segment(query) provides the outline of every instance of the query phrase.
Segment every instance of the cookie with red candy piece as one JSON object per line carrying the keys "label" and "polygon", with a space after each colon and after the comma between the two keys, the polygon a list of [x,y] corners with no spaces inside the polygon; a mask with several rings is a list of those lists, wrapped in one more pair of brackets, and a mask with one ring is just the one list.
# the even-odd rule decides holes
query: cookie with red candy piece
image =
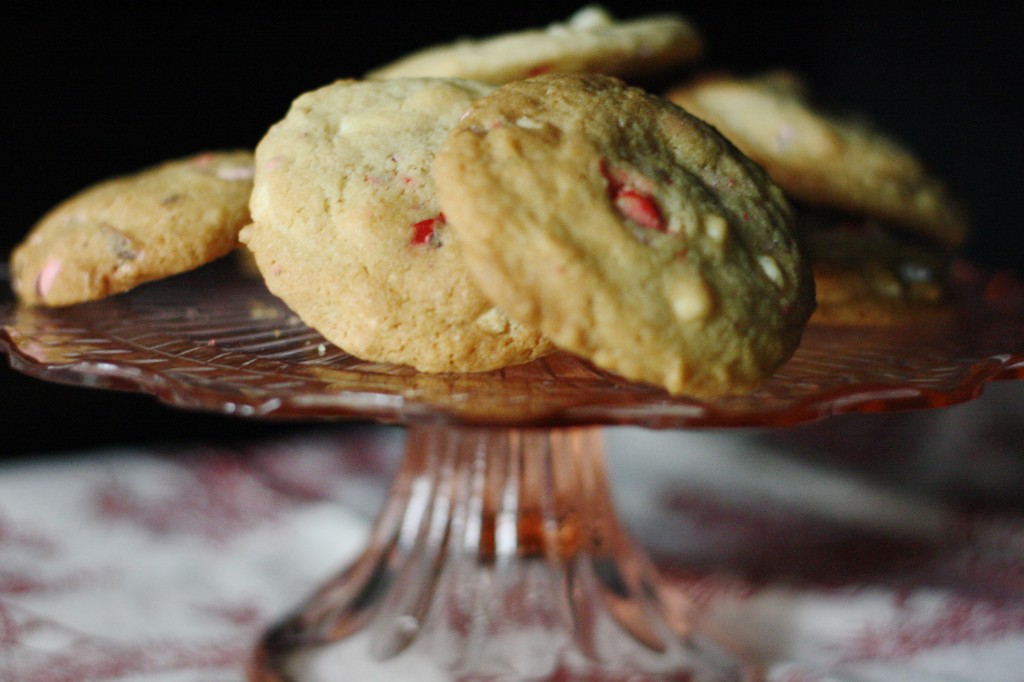
{"label": "cookie with red candy piece", "polygon": [[702,42],[698,33],[686,19],[674,14],[662,14],[618,21],[601,7],[592,5],[580,9],[566,21],[539,28],[476,39],[465,39],[424,49],[369,72],[369,78],[424,77],[453,77],[473,79],[499,84],[548,72],[592,72],[628,77],[653,75],[694,60],[701,55]]}
{"label": "cookie with red candy piece", "polygon": [[249,150],[208,152],[166,162],[138,172],[100,182],[67,199],[47,213],[11,253],[12,287],[21,302],[51,306],[64,306],[94,300],[131,289],[140,284],[191,270],[226,254],[238,246],[238,231],[249,222],[248,204],[252,188],[253,158]]}
{"label": "cookie with red candy piece", "polygon": [[251,250],[267,286],[303,320],[345,351],[364,360],[408,365],[425,372],[481,371],[529,361],[551,349],[540,334],[511,320],[478,291],[463,266],[457,238],[440,209],[430,171],[436,151],[449,130],[473,101],[491,90],[491,86],[466,81],[431,79],[403,79],[386,81],[339,81],[297,97],[283,119],[271,127],[257,146],[255,184],[251,206],[254,223],[242,232],[242,241]]}
{"label": "cookie with red candy piece", "polygon": [[442,209],[460,240],[466,264],[482,290],[513,317],[542,331],[556,344],[628,379],[661,386],[672,393],[705,396],[749,390],[773,373],[795,351],[813,306],[813,281],[794,231],[790,205],[764,172],[708,125],[662,99],[608,76],[555,74],[510,83],[477,101],[451,133],[435,159],[434,174]]}
{"label": "cookie with red candy piece", "polygon": [[969,222],[964,210],[942,182],[930,174],[915,154],[899,142],[859,120],[828,113],[812,103],[803,84],[791,73],[779,71],[745,79],[725,74],[710,74],[671,89],[665,97],[716,127],[741,150],[764,167],[779,186],[793,199],[807,204],[865,215],[951,248],[961,245],[969,233]]}

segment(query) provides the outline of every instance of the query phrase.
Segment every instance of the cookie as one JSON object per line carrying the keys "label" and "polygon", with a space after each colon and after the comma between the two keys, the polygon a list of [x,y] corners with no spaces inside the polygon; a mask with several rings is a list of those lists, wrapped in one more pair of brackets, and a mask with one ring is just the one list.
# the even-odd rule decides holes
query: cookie
{"label": "cookie", "polygon": [[789,73],[777,72],[746,79],[725,75],[708,76],[670,90],[666,97],[711,124],[767,170],[771,177],[790,197],[813,206],[823,206],[863,214],[933,240],[951,249],[962,244],[970,229],[964,210],[940,181],[931,175],[911,151],[890,137],[855,119],[829,114],[811,103],[801,83]]}
{"label": "cookie", "polygon": [[492,86],[465,81],[430,79],[402,79],[385,81],[339,81],[297,97],[284,119],[272,126],[257,146],[255,183],[251,206],[254,223],[242,232],[242,241],[252,251],[269,290],[282,299],[300,318],[346,352],[365,360],[408,365],[425,372],[483,371],[528,361],[550,350],[550,345],[536,332],[512,321],[479,292],[463,266],[458,237],[451,231],[439,207],[430,171],[436,149],[465,110]]}
{"label": "cookie", "polygon": [[793,229],[791,208],[782,193],[762,170],[706,124],[664,100],[614,78],[597,75],[552,74],[510,83],[478,101],[455,127],[436,157],[434,173],[442,208],[461,242],[466,263],[482,290],[513,317],[542,331],[556,344],[630,380],[662,386],[670,392],[702,396],[749,390],[771,374],[796,348],[813,305],[812,279]]}
{"label": "cookie", "polygon": [[253,174],[251,151],[227,151],[204,153],[172,161],[128,175],[110,179],[83,190],[48,212],[11,253],[12,287],[22,303],[62,306],[94,300],[131,289],[140,284],[190,270],[224,255],[237,246],[239,229],[250,221],[248,208]]}
{"label": "cookie", "polygon": [[565,22],[539,28],[478,39],[466,38],[453,43],[430,47],[368,73],[369,78],[424,77],[453,77],[473,79],[499,84],[548,72],[594,72],[626,77],[648,76],[696,59],[701,54],[702,44],[699,34],[684,18],[673,14],[655,15],[619,22],[599,6],[588,6],[578,11]]}
{"label": "cookie", "polygon": [[814,273],[817,307],[811,319],[811,323],[885,325],[946,316],[952,312],[952,293],[949,283],[950,255],[931,243],[901,233],[871,219],[797,207],[797,223]]}

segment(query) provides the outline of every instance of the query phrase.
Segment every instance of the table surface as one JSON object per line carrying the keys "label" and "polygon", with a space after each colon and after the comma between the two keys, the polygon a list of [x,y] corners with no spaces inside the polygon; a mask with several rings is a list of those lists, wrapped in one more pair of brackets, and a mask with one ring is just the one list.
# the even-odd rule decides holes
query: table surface
{"label": "table surface", "polygon": [[[707,608],[710,621],[765,665],[770,680],[1020,680],[1024,654],[1024,383],[1000,381],[979,400],[950,408],[894,414],[848,415],[794,428],[661,431],[621,427],[606,430],[613,494],[624,522],[669,580]],[[259,632],[359,551],[399,459],[405,432],[390,426],[323,425],[233,446],[179,443],[34,457],[0,464],[0,681],[241,682],[244,661]]]}

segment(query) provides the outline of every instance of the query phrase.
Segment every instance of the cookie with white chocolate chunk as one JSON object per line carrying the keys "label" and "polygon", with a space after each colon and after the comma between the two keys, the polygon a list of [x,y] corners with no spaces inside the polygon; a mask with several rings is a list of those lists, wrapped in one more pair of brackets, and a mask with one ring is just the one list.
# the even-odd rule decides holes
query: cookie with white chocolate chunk
{"label": "cookie with white chocolate chunk", "polygon": [[794,231],[789,203],[765,173],[708,125],[662,99],[608,76],[553,74],[510,83],[477,101],[453,130],[437,155],[434,168],[441,208],[460,240],[466,265],[483,291],[512,317],[543,332],[552,342],[628,379],[661,386],[672,393],[705,396],[749,390],[775,371],[795,350],[813,306],[813,281]]}
{"label": "cookie with white chocolate chunk", "polygon": [[201,153],[98,183],[69,198],[48,212],[11,253],[12,287],[21,302],[61,307],[94,300],[131,289],[140,284],[190,270],[223,256],[237,247],[239,230],[250,221],[248,207],[253,177],[252,152],[244,150]]}
{"label": "cookie with white chocolate chunk", "polygon": [[682,16],[667,13],[624,20],[616,19],[600,6],[592,5],[579,10],[565,21],[547,26],[476,39],[465,38],[452,43],[429,47],[369,72],[368,78],[429,77],[458,77],[499,84],[548,72],[584,72],[603,73],[624,77],[639,77],[660,73],[697,59],[702,51],[702,40],[696,29]]}

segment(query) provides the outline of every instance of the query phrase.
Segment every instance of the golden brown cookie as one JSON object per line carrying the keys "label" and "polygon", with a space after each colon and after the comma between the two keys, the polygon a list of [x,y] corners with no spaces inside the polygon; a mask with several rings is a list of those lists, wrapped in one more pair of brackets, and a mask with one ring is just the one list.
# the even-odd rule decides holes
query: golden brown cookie
{"label": "golden brown cookie", "polygon": [[799,81],[789,73],[777,72],[746,79],[725,75],[708,76],[669,90],[666,97],[713,125],[766,170],[790,197],[813,206],[821,206],[867,215],[934,240],[950,248],[961,245],[970,230],[964,210],[940,181],[928,173],[917,157],[901,143],[858,121],[828,114],[811,103]]}
{"label": "golden brown cookie", "polygon": [[811,323],[882,325],[896,324],[947,315],[952,311],[949,279],[950,255],[934,245],[892,229],[873,219],[797,207],[797,224],[811,262],[815,280],[817,307],[811,319]]}
{"label": "golden brown cookie", "polygon": [[700,36],[687,20],[675,14],[664,14],[619,21],[599,6],[586,6],[564,22],[540,28],[477,39],[463,39],[456,42],[427,48],[370,72],[369,78],[424,77],[453,77],[473,79],[499,84],[548,72],[587,72],[604,73],[623,77],[655,74],[696,59],[703,49]]}
{"label": "golden brown cookie", "polygon": [[111,179],[85,189],[48,212],[11,254],[13,289],[24,303],[62,306],[93,300],[128,290],[140,284],[190,270],[230,252],[238,245],[238,232],[249,220],[248,206],[253,178],[252,154],[248,151],[205,152],[188,158],[170,161],[126,176]]}
{"label": "golden brown cookie", "polygon": [[451,128],[472,102],[492,87],[462,80],[402,79],[385,81],[340,81],[297,97],[284,119],[273,126],[257,146],[255,186],[251,205],[254,223],[243,231],[242,240],[253,253],[268,287],[307,323],[345,351],[365,360],[403,364],[428,372],[488,370],[531,360],[551,349],[540,334],[514,322],[480,293],[464,269],[458,242],[438,204],[430,172],[435,152]]}
{"label": "golden brown cookie", "polygon": [[437,156],[434,172],[442,209],[461,241],[467,266],[484,292],[516,319],[545,333],[554,343],[628,379],[663,386],[671,392],[704,396],[750,389],[770,374],[794,352],[814,303],[811,275],[796,240],[788,202],[766,174],[709,126],[662,99],[607,76],[555,74],[510,83],[478,101],[454,129]]}

